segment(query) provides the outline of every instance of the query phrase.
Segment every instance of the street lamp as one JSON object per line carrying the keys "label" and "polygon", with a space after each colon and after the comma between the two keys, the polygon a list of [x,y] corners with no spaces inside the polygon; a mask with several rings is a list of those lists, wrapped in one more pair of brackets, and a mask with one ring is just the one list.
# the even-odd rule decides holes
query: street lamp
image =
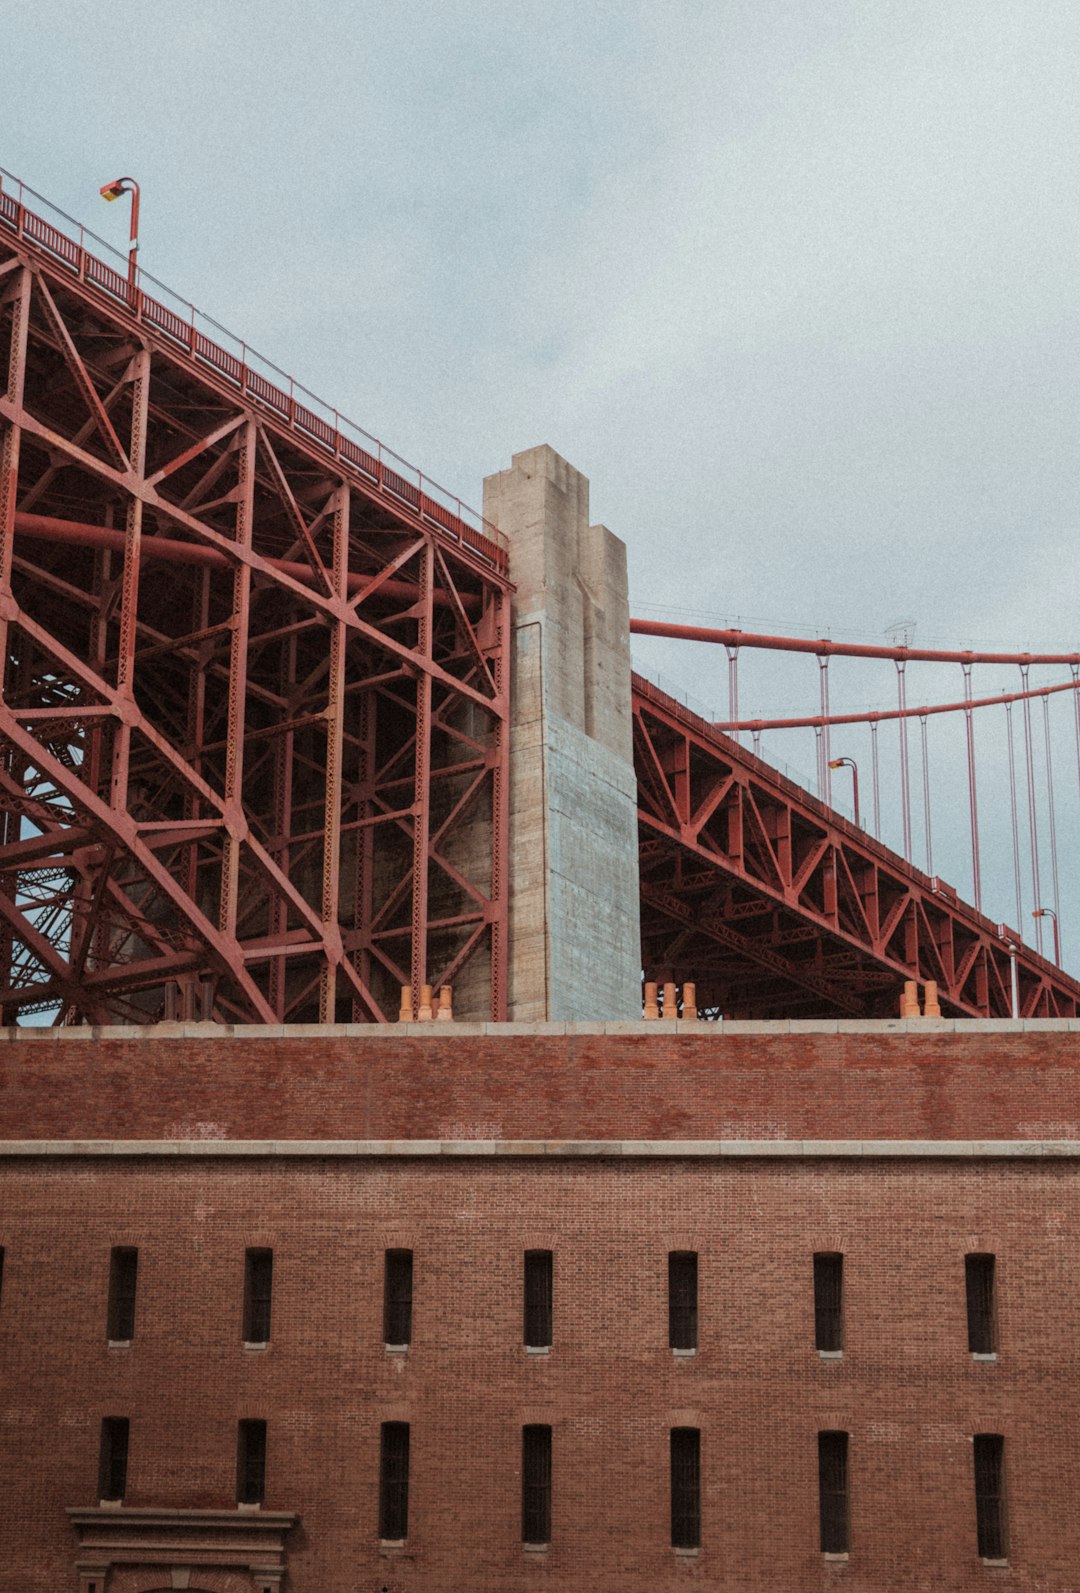
{"label": "street lamp", "polygon": [[1054,949],[1055,962],[1060,968],[1061,964],[1059,928],[1057,913],[1052,908],[1040,907],[1034,910],[1032,916],[1037,919],[1051,917],[1053,927]]}
{"label": "street lamp", "polygon": [[853,782],[854,820],[857,827],[861,827],[859,801],[858,769],[855,760],[848,757],[840,757],[829,761],[829,769],[836,769],[843,766],[851,767]]}
{"label": "street lamp", "polygon": [[129,177],[123,177],[101,187],[99,191],[102,198],[109,202],[117,201],[124,193],[130,193],[132,198],[128,275],[129,287],[134,298],[136,283],[140,190],[138,182]]}

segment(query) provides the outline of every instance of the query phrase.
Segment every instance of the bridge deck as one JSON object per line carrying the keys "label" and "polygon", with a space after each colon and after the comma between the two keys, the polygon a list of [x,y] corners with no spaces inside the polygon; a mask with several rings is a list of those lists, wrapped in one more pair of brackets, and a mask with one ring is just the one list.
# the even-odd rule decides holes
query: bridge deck
{"label": "bridge deck", "polygon": [[1075,1017],[1080,1013],[1080,985],[1008,932],[637,674],[633,680],[635,762],[638,776],[643,958],[648,977],[697,982],[698,1007],[740,1018],[896,1015],[903,980],[937,980],[943,1013],[953,1016],[1004,1017],[1012,1015],[1012,942],[1015,946],[1019,1016]]}

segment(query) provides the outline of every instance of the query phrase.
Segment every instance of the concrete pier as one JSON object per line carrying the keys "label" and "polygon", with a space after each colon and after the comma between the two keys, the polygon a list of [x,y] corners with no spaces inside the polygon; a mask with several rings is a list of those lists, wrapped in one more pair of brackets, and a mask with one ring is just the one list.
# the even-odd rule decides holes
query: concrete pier
{"label": "concrete pier", "polygon": [[603,525],[589,525],[589,481],[546,444],[514,455],[511,468],[485,480],[484,513],[509,537],[514,581],[512,672],[509,1016],[517,1022],[628,1019],[640,1017],[640,934],[635,775],[633,770],[628,596],[625,545]]}

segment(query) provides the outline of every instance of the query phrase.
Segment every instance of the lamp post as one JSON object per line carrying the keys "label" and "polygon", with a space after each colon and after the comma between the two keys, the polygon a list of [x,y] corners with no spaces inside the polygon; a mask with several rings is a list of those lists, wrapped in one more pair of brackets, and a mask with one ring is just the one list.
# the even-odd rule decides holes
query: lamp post
{"label": "lamp post", "polygon": [[829,768],[836,769],[843,766],[850,767],[852,772],[853,784],[854,819],[856,826],[861,827],[859,799],[859,792],[858,771],[856,761],[848,757],[840,757],[829,761]]}
{"label": "lamp post", "polygon": [[130,193],[132,200],[129,250],[128,279],[132,298],[134,299],[136,288],[140,191],[138,182],[129,177],[123,177],[101,187],[99,191],[102,198],[109,202],[117,201],[124,193]]}
{"label": "lamp post", "polygon": [[1037,919],[1051,917],[1053,928],[1054,950],[1055,963],[1061,967],[1059,927],[1057,914],[1054,909],[1039,907],[1034,910],[1032,916]]}

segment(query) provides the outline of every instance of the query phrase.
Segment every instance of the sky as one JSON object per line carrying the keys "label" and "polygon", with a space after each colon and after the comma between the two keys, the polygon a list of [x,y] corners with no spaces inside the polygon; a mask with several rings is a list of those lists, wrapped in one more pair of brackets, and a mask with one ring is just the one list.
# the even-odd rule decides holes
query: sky
{"label": "sky", "polygon": [[[0,0],[0,165],[123,249],[128,217],[96,197],[101,183],[129,172],[143,185],[142,265],[434,477],[479,507],[483,478],[535,443],[549,443],[592,479],[592,515],[627,541],[632,612],[651,618],[880,643],[900,624],[916,645],[1079,651],[1080,9],[1073,0],[627,0],[381,0],[147,3],[143,0]],[[1033,716],[1040,881],[1033,885],[1022,762],[1020,772],[1022,898],[1016,909],[1004,710],[976,715],[986,911],[1033,932],[1032,905],[1054,901],[1040,702]],[[1072,695],[1050,706],[1063,961],[1080,974],[1080,799]],[[933,871],[971,893],[963,722],[929,720]],[[814,659],[742,654],[739,707],[753,716],[814,712],[819,687]],[[638,666],[711,715],[726,716],[726,658],[717,649],[641,641]],[[897,689],[892,665],[832,664],[832,711],[888,706]],[[910,666],[909,702],[949,701],[962,695],[958,668]],[[899,842],[895,731],[881,731],[884,839]],[[766,735],[763,750],[814,779],[813,734]],[[868,807],[869,733],[834,731],[832,750],[858,758]],[[926,865],[918,726],[913,727],[916,864]],[[973,675],[976,696],[1019,687],[1017,670],[985,666]],[[1068,678],[1067,670],[1042,669],[1031,684]]]}

